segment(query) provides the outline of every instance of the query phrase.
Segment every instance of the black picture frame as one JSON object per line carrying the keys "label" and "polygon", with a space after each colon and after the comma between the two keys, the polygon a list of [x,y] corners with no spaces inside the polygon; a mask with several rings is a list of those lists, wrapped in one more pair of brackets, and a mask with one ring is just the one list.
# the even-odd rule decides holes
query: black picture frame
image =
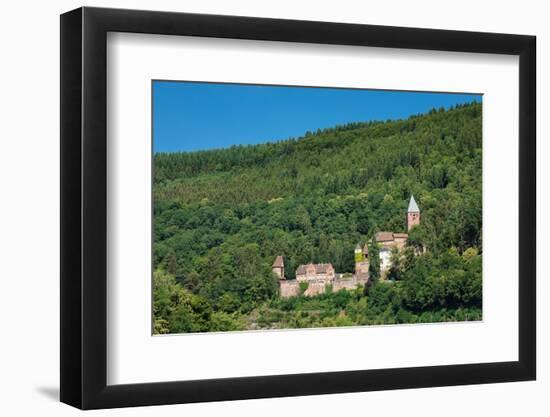
{"label": "black picture frame", "polygon": [[[61,15],[61,310],[61,401],[82,409],[89,409],[322,394],[532,380],[536,378],[536,114],[536,38],[531,36],[288,20],[163,12],[93,8],[84,7]],[[506,362],[264,376],[108,386],[106,382],[107,370],[107,180],[106,41],[108,32],[121,32],[329,44],[515,55],[519,56],[519,341],[519,361]]]}

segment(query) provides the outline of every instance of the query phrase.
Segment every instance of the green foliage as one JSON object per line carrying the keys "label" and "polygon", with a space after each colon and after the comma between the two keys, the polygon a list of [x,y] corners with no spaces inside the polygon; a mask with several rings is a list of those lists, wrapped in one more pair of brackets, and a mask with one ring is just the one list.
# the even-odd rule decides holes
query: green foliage
{"label": "green foliage", "polygon": [[155,270],[153,277],[153,309],[154,317],[153,330],[155,334],[172,333],[217,331],[242,330],[246,325],[245,318],[236,313],[232,314],[221,311],[213,311],[212,307],[208,300],[198,295],[193,294],[184,289],[181,285],[177,284],[173,276],[162,270]]}
{"label": "green foliage", "polygon": [[370,280],[376,282],[380,277],[380,267],[379,248],[376,243],[370,242],[368,246],[369,252],[369,274]]}
{"label": "green foliage", "polygon": [[387,275],[387,279],[394,280],[398,279],[401,272],[402,267],[401,262],[402,264],[402,255],[395,246],[391,251],[390,261],[391,265]]}
{"label": "green foliage", "polygon": [[[188,153],[161,153],[154,156],[154,333],[163,333],[234,330],[263,327],[273,328],[450,320],[459,318],[465,320],[481,318],[481,202],[481,105],[474,103],[398,121],[355,123],[307,134],[301,138],[257,145]],[[377,245],[369,243],[370,276],[374,284],[365,296],[362,291],[343,291],[312,298],[278,299],[278,280],[272,274],[271,265],[277,255],[284,255],[286,278],[293,279],[298,264],[312,262],[332,263],[337,272],[354,272],[356,242],[368,242],[378,230],[406,231],[405,214],[410,194],[415,195],[421,210],[421,223],[410,230],[407,251],[392,255],[391,283],[377,282],[380,275]]]}

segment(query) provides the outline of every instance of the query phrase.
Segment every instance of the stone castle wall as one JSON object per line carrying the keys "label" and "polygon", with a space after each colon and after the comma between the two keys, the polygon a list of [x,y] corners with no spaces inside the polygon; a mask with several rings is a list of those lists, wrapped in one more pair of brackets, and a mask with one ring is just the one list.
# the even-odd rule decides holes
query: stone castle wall
{"label": "stone castle wall", "polygon": [[319,273],[301,274],[297,274],[296,276],[296,280],[300,282],[312,282],[322,280],[326,282],[331,280],[334,279],[334,271],[332,271],[328,273]]}
{"label": "stone castle wall", "polygon": [[[327,285],[331,285],[334,292],[339,291],[344,289],[348,290],[352,290],[356,289],[358,285],[362,286],[366,285],[368,281],[368,277],[359,277],[355,275],[348,277],[336,278],[332,280],[312,280],[308,281],[308,287],[304,293],[305,296],[313,296],[325,293]],[[299,296],[300,294],[300,281],[296,280],[280,280],[280,297],[285,298]]]}
{"label": "stone castle wall", "polygon": [[280,297],[285,298],[296,296],[298,296],[300,291],[299,284],[300,283],[296,280],[281,280],[279,281],[280,285]]}
{"label": "stone castle wall", "polygon": [[326,285],[328,285],[329,281],[321,279],[319,280],[312,280],[308,282],[308,287],[304,293],[305,296],[313,296],[317,295],[322,294],[324,293],[326,289]]}
{"label": "stone castle wall", "polygon": [[335,279],[333,283],[333,292],[339,291],[343,289],[352,290],[356,289],[358,285],[363,286],[368,282],[368,278],[364,279],[359,278],[355,275],[351,276],[353,277]]}

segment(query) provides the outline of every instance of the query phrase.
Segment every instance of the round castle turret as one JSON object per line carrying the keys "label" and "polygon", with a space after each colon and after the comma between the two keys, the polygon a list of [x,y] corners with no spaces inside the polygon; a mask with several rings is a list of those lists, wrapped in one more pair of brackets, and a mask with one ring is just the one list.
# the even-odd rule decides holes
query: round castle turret
{"label": "round castle turret", "polygon": [[283,256],[279,255],[280,256],[277,256],[272,266],[272,272],[277,275],[280,280],[285,280],[284,263],[284,261]]}

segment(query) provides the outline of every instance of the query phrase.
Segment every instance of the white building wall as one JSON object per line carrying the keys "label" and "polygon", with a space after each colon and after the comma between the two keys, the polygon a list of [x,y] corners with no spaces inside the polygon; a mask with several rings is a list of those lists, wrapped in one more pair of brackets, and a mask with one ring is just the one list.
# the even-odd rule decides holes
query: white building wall
{"label": "white building wall", "polygon": [[380,269],[382,270],[386,270],[390,268],[391,264],[390,258],[391,256],[391,250],[387,248],[381,248],[379,253],[380,259]]}

